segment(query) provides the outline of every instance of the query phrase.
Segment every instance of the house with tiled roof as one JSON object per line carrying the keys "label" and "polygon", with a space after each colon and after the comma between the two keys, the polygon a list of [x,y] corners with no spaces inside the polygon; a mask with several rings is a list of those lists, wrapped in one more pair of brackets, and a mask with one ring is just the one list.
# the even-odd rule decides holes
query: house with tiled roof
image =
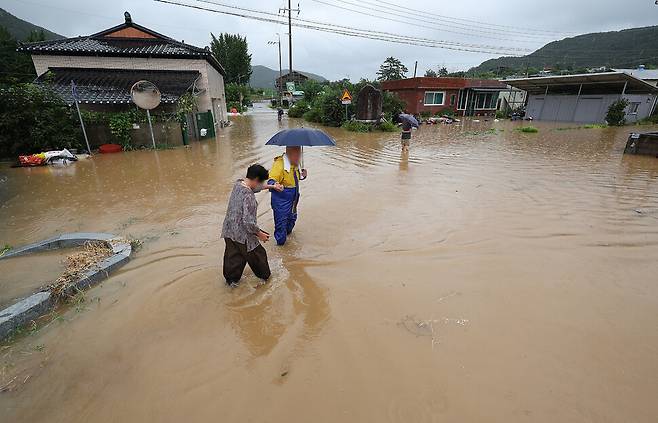
{"label": "house with tiled roof", "polygon": [[182,95],[189,92],[195,96],[198,112],[211,111],[216,128],[227,119],[226,100],[224,84],[224,69],[208,48],[196,47],[163,35],[133,22],[130,14],[126,11],[124,23],[91,35],[25,44],[17,49],[31,55],[38,77],[36,83],[48,82],[61,97],[71,105],[73,101],[71,81],[75,83],[80,104],[95,109],[131,104],[130,89],[136,81],[147,80],[154,83],[161,91],[162,101],[160,108],[171,109]]}

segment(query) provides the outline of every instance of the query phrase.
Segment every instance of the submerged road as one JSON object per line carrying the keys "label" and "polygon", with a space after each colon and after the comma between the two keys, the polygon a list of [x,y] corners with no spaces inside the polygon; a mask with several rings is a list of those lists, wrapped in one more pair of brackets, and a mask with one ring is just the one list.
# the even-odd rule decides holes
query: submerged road
{"label": "submerged road", "polygon": [[[629,129],[565,129],[537,122],[538,134],[521,134],[511,122],[485,122],[423,128],[414,135],[409,156],[400,154],[398,133],[357,134],[327,128],[337,140],[337,148],[305,148],[309,179],[303,182],[298,225],[285,247],[266,244],[274,275],[265,287],[248,270],[240,287],[230,291],[221,280],[219,231],[231,185],[255,161],[269,167],[279,149],[262,145],[280,128],[310,124],[295,120],[278,123],[275,114],[261,112],[239,117],[215,139],[179,149],[96,156],[66,168],[0,169],[0,244],[21,245],[63,232],[99,231],[140,239],[145,243],[133,260],[54,321],[0,349],[0,421],[23,422],[209,421],[252,422],[654,422],[658,411],[658,283],[658,159],[621,155]],[[258,194],[260,222],[269,233],[273,229],[268,193]],[[6,285],[17,270],[1,266],[0,296],[18,295]],[[44,273],[17,262],[21,275]]]}

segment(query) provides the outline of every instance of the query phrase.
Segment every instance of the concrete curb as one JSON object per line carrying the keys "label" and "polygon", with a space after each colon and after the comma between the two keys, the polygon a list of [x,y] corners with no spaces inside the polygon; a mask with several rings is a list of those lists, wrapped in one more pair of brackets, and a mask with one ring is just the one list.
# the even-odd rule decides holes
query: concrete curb
{"label": "concrete curb", "polygon": [[[115,235],[104,233],[68,233],[25,246],[8,252],[0,257],[0,259],[18,256],[51,249],[83,246],[88,241],[103,241],[112,247],[114,254],[100,262],[92,268],[88,270],[64,292],[68,295],[73,295],[77,292],[90,288],[109,277],[109,274],[123,265],[128,261],[132,252],[132,248],[128,242],[119,239]],[[36,319],[55,307],[57,301],[48,290],[43,290],[29,296],[0,311],[0,339],[4,339],[13,331],[31,321]]]}

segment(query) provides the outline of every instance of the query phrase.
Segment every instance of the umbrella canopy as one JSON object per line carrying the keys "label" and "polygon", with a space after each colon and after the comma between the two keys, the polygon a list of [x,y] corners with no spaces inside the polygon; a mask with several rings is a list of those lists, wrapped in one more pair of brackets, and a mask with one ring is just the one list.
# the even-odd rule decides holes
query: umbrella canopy
{"label": "umbrella canopy", "polygon": [[418,128],[419,127],[419,123],[417,119],[412,115],[403,113],[399,115],[400,120],[408,122],[411,126]]}
{"label": "umbrella canopy", "polygon": [[335,142],[331,137],[321,130],[309,128],[296,128],[292,129],[286,129],[279,132],[272,137],[265,145],[288,146],[336,146]]}

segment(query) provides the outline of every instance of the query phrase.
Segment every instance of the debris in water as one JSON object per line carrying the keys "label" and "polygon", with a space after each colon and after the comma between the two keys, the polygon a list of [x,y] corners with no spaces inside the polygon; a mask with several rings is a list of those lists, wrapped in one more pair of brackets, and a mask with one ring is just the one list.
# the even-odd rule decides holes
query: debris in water
{"label": "debris in water", "polygon": [[66,269],[62,275],[53,283],[47,287],[57,297],[62,296],[73,283],[82,276],[83,272],[91,268],[106,258],[110,257],[113,253],[112,248],[104,242],[95,241],[85,243],[82,251],[78,251],[66,257]]}

